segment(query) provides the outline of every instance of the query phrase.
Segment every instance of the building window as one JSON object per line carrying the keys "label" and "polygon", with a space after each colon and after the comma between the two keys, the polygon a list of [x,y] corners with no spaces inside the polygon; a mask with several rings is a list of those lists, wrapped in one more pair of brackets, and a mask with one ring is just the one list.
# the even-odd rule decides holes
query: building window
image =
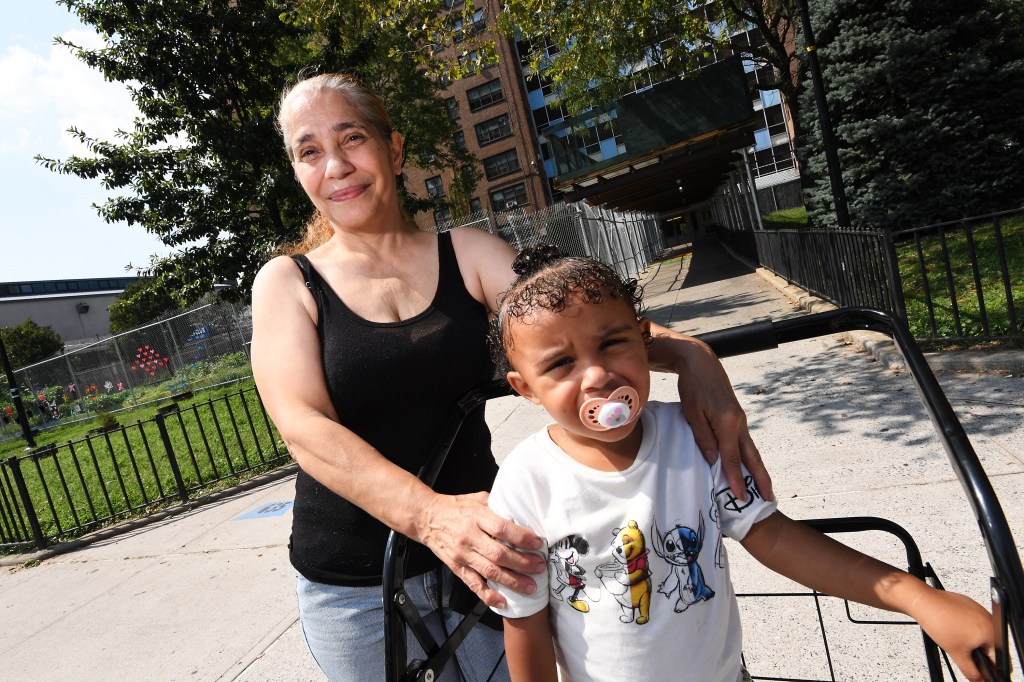
{"label": "building window", "polygon": [[474,126],[478,143],[481,148],[495,141],[508,137],[512,135],[509,115],[507,113]]}
{"label": "building window", "polygon": [[475,177],[473,166],[468,164],[462,166],[459,170],[459,177],[463,188],[469,188],[473,185],[476,178]]}
{"label": "building window", "polygon": [[481,70],[482,55],[479,50],[474,50],[458,56],[458,62],[461,68],[465,70],[465,77],[474,74]]}
{"label": "building window", "polygon": [[499,78],[465,92],[470,110],[474,112],[496,103],[504,101],[504,99]]}
{"label": "building window", "polygon": [[446,105],[449,118],[454,121],[460,119],[460,114],[458,102],[453,96],[445,100]]}
{"label": "building window", "polygon": [[526,88],[529,93],[540,91],[545,98],[554,94],[554,84],[552,80],[542,74],[537,75],[530,75],[525,78]]}
{"label": "building window", "polygon": [[429,178],[425,181],[428,197],[433,198],[439,198],[445,195],[441,177],[439,176],[436,176]]}
{"label": "building window", "polygon": [[786,124],[781,104],[763,109],[769,133],[772,136],[787,132]]}
{"label": "building window", "polygon": [[453,24],[453,41],[457,44],[467,37],[481,31],[485,28],[486,22],[483,9],[477,9],[474,13],[468,26],[465,25],[464,19],[460,17]]}
{"label": "building window", "polygon": [[576,148],[582,153],[598,161],[617,155],[618,146],[622,144],[621,135],[618,129],[617,119],[605,118],[605,120],[597,121],[592,120],[587,122],[586,128],[579,132],[570,134],[568,142],[571,146]]}
{"label": "building window", "polygon": [[483,159],[485,175],[490,180],[496,179],[517,171],[521,168],[516,150],[514,149]]}
{"label": "building window", "polygon": [[482,212],[482,208],[481,199],[474,197],[469,201],[470,212],[473,214],[477,214]]}
{"label": "building window", "polygon": [[559,105],[547,105],[537,108],[532,111],[536,128],[540,131],[552,124],[562,121],[566,116],[565,110]]}
{"label": "building window", "polygon": [[508,210],[527,203],[525,184],[521,183],[510,187],[490,192],[490,197],[492,208],[496,211]]}
{"label": "building window", "polygon": [[445,208],[438,209],[433,212],[434,215],[435,225],[438,228],[446,227],[451,221],[451,217],[450,208],[444,207]]}
{"label": "building window", "polygon": [[453,140],[455,148],[463,151],[467,150],[465,139],[465,135],[464,131],[460,130],[454,134]]}

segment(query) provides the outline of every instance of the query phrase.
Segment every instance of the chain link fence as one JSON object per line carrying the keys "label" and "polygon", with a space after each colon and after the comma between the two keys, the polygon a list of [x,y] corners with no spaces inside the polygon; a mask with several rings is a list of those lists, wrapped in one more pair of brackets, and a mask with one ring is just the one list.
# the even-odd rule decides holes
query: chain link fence
{"label": "chain link fence", "polygon": [[[16,382],[32,428],[39,429],[143,405],[199,389],[231,382],[251,375],[248,353],[252,327],[249,307],[218,302],[204,305],[158,320],[150,324],[15,370]],[[638,278],[663,248],[662,234],[655,216],[639,212],[615,213],[581,203],[560,203],[530,214],[519,209],[497,213],[479,212],[440,228],[442,232],[457,226],[475,227],[500,236],[518,250],[542,241],[553,244],[572,254],[591,257],[611,265],[624,278]],[[0,377],[0,441],[21,436],[5,379]]]}
{"label": "chain link fence", "polygon": [[[31,425],[35,428],[48,428],[64,422],[93,417],[100,412],[112,412],[149,403],[198,389],[234,381],[252,375],[247,352],[252,331],[249,307],[219,302],[199,306],[104,340],[74,349],[52,358],[15,370],[15,379]],[[6,378],[0,378],[0,440],[21,435],[11,403]]]}
{"label": "chain link fence", "polygon": [[520,208],[499,213],[477,212],[464,218],[438,226],[441,232],[460,226],[476,227],[501,236],[518,251],[539,242],[554,244],[570,254],[594,258],[613,266],[619,275],[628,278],[638,278],[663,248],[662,234],[656,217],[652,214],[636,212],[616,213],[580,202],[572,204],[559,203],[545,209],[527,214]]}

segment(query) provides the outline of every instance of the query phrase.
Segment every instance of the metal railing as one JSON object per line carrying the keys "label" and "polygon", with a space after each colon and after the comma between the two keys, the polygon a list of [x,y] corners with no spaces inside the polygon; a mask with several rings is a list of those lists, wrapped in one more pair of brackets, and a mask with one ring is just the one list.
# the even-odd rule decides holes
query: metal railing
{"label": "metal railing", "polygon": [[763,230],[753,232],[759,261],[763,266],[812,293],[843,307],[862,306],[890,311],[905,320],[902,295],[898,287],[898,279],[893,277],[893,266],[891,245],[887,233],[875,231],[841,230]]}
{"label": "metal railing", "polygon": [[663,248],[662,237],[656,216],[637,212],[617,213],[578,202],[573,204],[560,203],[532,213],[525,213],[521,208],[498,213],[479,212],[440,227],[440,232],[459,226],[475,227],[500,236],[518,250],[542,241],[558,246],[570,254],[590,257],[609,264],[624,278],[638,278]]}
{"label": "metal railing", "polygon": [[1024,341],[1024,208],[893,232],[892,239],[902,290],[905,296],[915,337],[937,341],[987,340],[1002,341]]}
{"label": "metal railing", "polygon": [[95,429],[84,438],[59,445],[49,445],[22,456],[13,456],[0,463],[0,546],[15,548],[33,545],[41,549],[55,542],[70,539],[118,520],[145,513],[157,507],[187,502],[199,491],[224,481],[234,481],[278,466],[289,457],[254,387],[186,406],[175,403],[159,409],[154,418],[107,430]]}
{"label": "metal railing", "polygon": [[758,199],[741,173],[736,171],[716,191],[711,207],[718,225],[717,237],[743,256],[756,261],[779,276],[839,306],[862,306],[883,309],[906,321],[918,342],[935,344],[968,344],[993,341],[1016,344],[1024,343],[1024,208],[901,230],[809,229],[762,229]]}

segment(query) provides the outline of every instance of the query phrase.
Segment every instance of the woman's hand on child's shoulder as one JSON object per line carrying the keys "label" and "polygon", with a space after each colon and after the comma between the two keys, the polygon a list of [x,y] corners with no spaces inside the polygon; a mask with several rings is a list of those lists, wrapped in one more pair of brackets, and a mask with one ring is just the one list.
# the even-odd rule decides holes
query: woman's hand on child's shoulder
{"label": "woman's hand on child's shoulder", "polygon": [[542,541],[535,533],[495,514],[487,505],[488,492],[464,495],[449,495],[435,494],[430,503],[423,508],[415,539],[428,547],[480,598],[490,607],[501,608],[505,606],[504,598],[487,584],[489,580],[521,593],[532,594],[536,587],[536,581],[528,575],[546,572],[546,563],[537,555],[516,548],[539,549]]}

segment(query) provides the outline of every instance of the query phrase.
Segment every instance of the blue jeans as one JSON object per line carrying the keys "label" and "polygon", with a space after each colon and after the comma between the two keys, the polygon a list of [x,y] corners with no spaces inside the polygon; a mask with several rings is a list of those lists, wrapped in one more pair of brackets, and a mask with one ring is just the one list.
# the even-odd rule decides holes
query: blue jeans
{"label": "blue jeans", "polygon": [[[359,682],[384,680],[384,641],[382,588],[336,586],[313,582],[298,575],[296,588],[301,622],[306,642],[316,662],[332,682]],[[457,650],[456,656],[448,663],[439,679],[445,682],[483,682],[487,680],[508,681],[509,675],[503,656],[503,633],[478,624]],[[448,633],[458,624],[463,615],[446,609],[439,609],[438,598],[447,604],[455,577],[445,568],[442,572],[443,589],[439,595],[436,572],[430,572],[406,580],[404,587],[437,641],[443,641],[441,613]],[[426,658],[414,636],[408,633],[408,658]]]}

